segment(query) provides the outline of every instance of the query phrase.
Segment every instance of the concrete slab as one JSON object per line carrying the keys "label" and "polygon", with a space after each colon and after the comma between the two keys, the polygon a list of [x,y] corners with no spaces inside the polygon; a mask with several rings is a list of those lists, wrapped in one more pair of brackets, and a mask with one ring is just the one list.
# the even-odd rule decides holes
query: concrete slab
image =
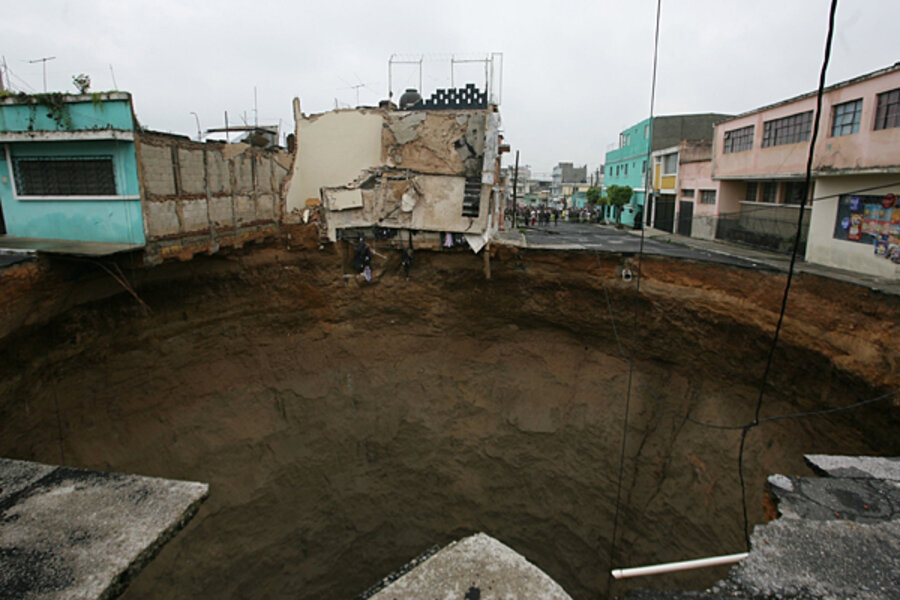
{"label": "concrete slab", "polygon": [[845,478],[861,478],[900,481],[900,458],[892,457],[864,457],[810,454],[803,457],[814,471],[822,475]]}
{"label": "concrete slab", "polygon": [[801,478],[775,474],[768,478],[769,489],[776,499],[781,518],[756,528],[751,535],[751,554],[730,571],[728,577],[705,591],[637,591],[624,596],[629,600],[719,600],[724,598],[750,600],[895,600],[900,597],[900,482],[896,478],[900,459],[892,458],[809,455],[805,459],[815,469],[828,475],[823,478]]}
{"label": "concrete slab", "polygon": [[0,251],[0,269],[16,264],[35,260],[35,254],[25,251]]}
{"label": "concrete slab", "polygon": [[900,520],[870,525],[847,521],[816,521],[801,519],[779,519],[756,529],[751,539],[753,551],[729,576],[734,581],[739,581],[746,595],[753,598],[793,598],[798,597],[824,599],[889,600],[900,597]]}
{"label": "concrete slab", "polygon": [[801,478],[776,475],[768,478],[769,488],[777,500],[778,511],[781,517],[796,519],[817,520],[847,520],[865,523],[873,523],[900,518],[900,482],[874,479],[840,478]]}
{"label": "concrete slab", "polygon": [[192,517],[209,492],[207,484],[83,470],[0,458],[0,597],[30,600],[103,599],[115,597],[172,536]]}
{"label": "concrete slab", "polygon": [[570,596],[552,579],[512,549],[486,534],[480,533],[450,544],[383,589],[368,597],[374,600],[417,600],[423,598],[451,598],[461,600],[503,600],[528,599],[571,600]]}
{"label": "concrete slab", "polygon": [[134,244],[90,242],[59,240],[49,239],[0,236],[0,250],[30,251],[54,254],[97,257],[142,249],[144,245]]}

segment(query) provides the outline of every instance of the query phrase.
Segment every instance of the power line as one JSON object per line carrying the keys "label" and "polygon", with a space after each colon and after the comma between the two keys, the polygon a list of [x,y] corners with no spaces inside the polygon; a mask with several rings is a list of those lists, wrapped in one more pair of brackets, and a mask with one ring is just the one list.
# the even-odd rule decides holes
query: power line
{"label": "power line", "polygon": [[[750,538],[743,467],[743,460],[746,438],[750,430],[759,425],[765,390],[784,319],[796,262],[798,254],[803,222],[805,198],[802,198],[798,215],[797,227],[780,310],[772,342],[767,357],[766,364],[762,379],[753,422],[747,425],[742,431],[739,449],[738,468],[740,481],[744,524],[744,532],[748,551],[750,547]],[[837,0],[832,0],[830,9],[824,56],[820,72],[816,109],[811,139],[809,144],[806,168],[805,184],[808,191],[812,178],[812,168],[815,145],[818,136],[827,67],[830,59]]]}
{"label": "power line", "polygon": [[[620,513],[625,461],[625,455],[627,447],[627,430],[629,421],[630,403],[632,387],[637,334],[642,260],[645,238],[645,229],[641,226],[641,231],[639,251],[637,258],[637,275],[634,302],[634,311],[631,348],[623,424],[622,441],[620,453],[615,507],[609,555],[609,565],[606,591],[608,600],[612,598],[613,577],[612,572],[615,561],[616,540]],[[661,7],[661,0],[657,0],[650,102],[650,138],[652,141],[652,129],[656,88]],[[649,164],[651,156],[652,144],[648,144],[647,159]]]}
{"label": "power line", "polygon": [[[889,399],[900,395],[900,390],[895,390],[875,397],[860,401],[846,406],[765,417],[759,418],[759,424],[773,422],[788,419],[797,419],[839,413]],[[742,430],[752,423],[729,425],[713,423],[702,421],[678,410],[651,389],[648,384],[639,382],[643,389],[657,404],[663,413],[667,413],[678,419],[701,427],[718,430],[731,431]],[[613,311],[608,287],[605,278],[601,276],[601,285],[604,291],[605,301],[612,330],[621,358],[627,361],[628,357],[622,345]],[[601,268],[599,251],[595,251],[595,255]]]}

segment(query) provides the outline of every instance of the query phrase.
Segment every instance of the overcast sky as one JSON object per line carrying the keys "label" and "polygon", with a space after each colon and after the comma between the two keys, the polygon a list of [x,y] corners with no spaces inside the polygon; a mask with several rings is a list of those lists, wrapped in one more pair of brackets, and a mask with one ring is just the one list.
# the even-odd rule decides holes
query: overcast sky
{"label": "overcast sky", "polygon": [[[0,23],[0,51],[9,66],[13,90],[43,91],[42,64],[27,61],[55,55],[46,65],[48,90],[74,91],[72,76],[84,72],[92,77],[92,91],[130,90],[139,122],[148,128],[196,136],[195,111],[203,129],[223,126],[225,110],[231,123],[254,120],[254,85],[257,89],[259,122],[293,130],[291,98],[299,96],[305,114],[356,104],[358,86],[360,104],[373,105],[387,96],[388,60],[392,54],[424,55],[424,94],[449,85],[449,57],[503,52],[502,120],[506,139],[537,172],[548,172],[560,160],[597,167],[621,130],[648,117],[656,0],[403,2],[346,0],[281,2],[216,0],[31,0],[6,11]],[[695,112],[738,113],[815,89],[823,53],[829,0],[662,0],[656,115]],[[828,82],[832,84],[900,61],[900,0],[840,0]],[[417,84],[418,71],[400,66],[394,70],[394,93]],[[481,68],[459,67],[456,80],[483,84]]]}

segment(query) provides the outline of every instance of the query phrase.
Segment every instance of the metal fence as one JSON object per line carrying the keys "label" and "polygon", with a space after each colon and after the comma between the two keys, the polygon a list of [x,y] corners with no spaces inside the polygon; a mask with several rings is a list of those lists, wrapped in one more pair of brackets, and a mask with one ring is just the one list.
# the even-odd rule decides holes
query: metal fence
{"label": "metal fence", "polygon": [[[792,211],[794,221],[781,217],[761,216],[743,213],[731,215],[722,215],[718,218],[716,226],[716,239],[734,242],[783,253],[791,253],[797,231],[796,220],[796,212]],[[805,251],[808,233],[808,218],[805,218],[801,230],[799,251],[802,255]]]}

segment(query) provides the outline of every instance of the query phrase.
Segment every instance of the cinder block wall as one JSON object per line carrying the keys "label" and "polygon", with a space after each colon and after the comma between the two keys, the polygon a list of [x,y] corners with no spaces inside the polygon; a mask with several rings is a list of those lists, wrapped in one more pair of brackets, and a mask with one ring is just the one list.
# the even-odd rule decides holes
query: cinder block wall
{"label": "cinder block wall", "polygon": [[280,150],[261,150],[244,144],[198,143],[179,136],[143,133],[138,136],[137,145],[139,158],[142,202],[147,242],[147,256],[151,262],[158,262],[172,255],[186,259],[198,252],[214,252],[224,245],[241,245],[248,240],[278,228],[285,210],[284,183],[290,168],[291,156]]}

